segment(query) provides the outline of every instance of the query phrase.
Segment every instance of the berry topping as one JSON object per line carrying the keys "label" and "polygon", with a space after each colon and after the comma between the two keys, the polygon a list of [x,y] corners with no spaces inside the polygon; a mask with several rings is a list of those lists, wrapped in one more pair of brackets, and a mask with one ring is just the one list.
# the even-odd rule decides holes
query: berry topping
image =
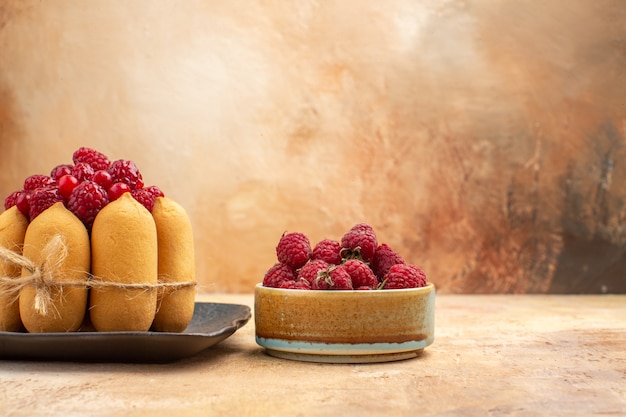
{"label": "berry topping", "polygon": [[281,263],[276,263],[267,271],[264,277],[263,281],[263,285],[267,287],[281,287],[282,284],[286,282],[295,282],[296,275],[293,269],[289,266],[285,264]]}
{"label": "berry topping", "polygon": [[378,278],[378,279],[382,280],[388,271],[390,267],[396,264],[404,264],[405,260],[394,250],[388,245],[383,243],[382,243],[377,247],[371,266],[372,269]]}
{"label": "berry topping", "polygon": [[325,261],[330,264],[334,264],[338,265],[342,262],[341,253],[341,245],[338,241],[329,239],[324,239],[316,244],[312,252],[312,259],[320,259]]}
{"label": "berry topping", "polygon": [[309,239],[304,234],[297,232],[283,234],[276,248],[277,258],[279,262],[286,264],[295,269],[299,268],[306,264],[309,260],[311,258],[312,252]]}
{"label": "berry topping", "polygon": [[4,201],[5,209],[16,206],[21,213],[31,220],[37,216],[55,202],[60,201],[83,222],[89,231],[97,213],[110,202],[117,199],[123,194],[135,190],[133,196],[151,211],[155,198],[165,196],[158,186],[143,187],[143,178],[133,161],[120,159],[112,163],[106,155],[94,149],[86,147],[81,147],[72,154],[73,164],[59,164],[52,169],[49,176],[37,174],[27,177],[24,181],[23,188],[8,195]]}
{"label": "berry topping", "polygon": [[370,267],[362,261],[357,259],[351,259],[345,262],[343,266],[351,277],[353,287],[361,289],[361,288],[374,289],[378,287],[379,283],[378,279]]}
{"label": "berry topping", "polygon": [[98,151],[87,147],[81,147],[74,152],[72,159],[74,164],[85,163],[90,166],[91,166],[94,171],[102,170],[106,170],[110,165],[110,161],[105,155]]}
{"label": "berry topping", "polygon": [[144,187],[142,186],[144,185],[142,176],[135,164],[135,163],[129,160],[116,160],[109,165],[108,171],[111,175],[113,183],[122,182],[128,185],[131,190]]}
{"label": "berry topping", "polygon": [[126,192],[130,192],[131,190],[129,185],[128,187],[128,184],[122,182],[118,182],[111,185],[108,190],[108,196],[110,201],[114,201],[118,199],[120,196]]}
{"label": "berry topping", "polygon": [[363,260],[365,262],[371,262],[374,256],[378,244],[376,236],[372,227],[364,223],[361,223],[354,226],[354,227],[344,234],[341,240],[342,252],[342,257],[347,259],[354,258]]}
{"label": "berry topping", "polygon": [[164,194],[159,187],[155,186],[150,186],[143,188],[139,189],[131,190],[131,195],[139,202],[151,212],[153,208],[155,201],[157,197],[163,197]]}
{"label": "berry topping", "polygon": [[158,197],[164,197],[164,194],[162,190],[157,186],[148,186],[150,187],[145,187],[145,190],[149,191],[155,198]]}
{"label": "berry topping", "polygon": [[385,276],[382,284],[381,285],[383,289],[393,289],[416,288],[427,285],[425,273],[418,267],[414,265],[402,264],[396,264],[391,267]]}
{"label": "berry topping", "polygon": [[8,209],[16,205],[17,200],[22,191],[14,191],[14,192],[10,194],[5,198],[4,205],[5,209],[9,210]]}
{"label": "berry topping", "polygon": [[21,191],[19,195],[17,196],[15,205],[17,206],[19,211],[25,216],[28,218],[30,214],[30,206],[29,202],[30,198],[30,193],[26,191]]}
{"label": "berry topping", "polygon": [[131,190],[131,194],[133,198],[143,205],[147,210],[151,212],[154,206],[154,202],[157,196],[144,187],[139,189]]}
{"label": "berry topping", "polygon": [[91,179],[95,171],[88,163],[80,162],[75,165],[72,169],[71,175],[75,177],[80,181],[87,181]]}
{"label": "berry topping", "polygon": [[76,186],[69,199],[67,205],[68,209],[73,213],[84,223],[88,230],[90,230],[94,220],[99,211],[109,203],[107,191],[99,185],[92,181],[85,181]]}
{"label": "berry topping", "polygon": [[62,176],[58,179],[58,186],[60,194],[67,199],[69,199],[73,191],[79,183],[78,179],[72,175],[67,174]]}
{"label": "berry topping", "polygon": [[60,164],[62,165],[58,165],[51,170],[50,177],[58,181],[61,176],[71,174],[73,169],[73,165],[65,164]]}
{"label": "berry topping", "polygon": [[35,190],[30,194],[29,204],[30,208],[29,215],[31,221],[34,219],[45,210],[57,202],[63,202],[63,198],[59,192],[59,188],[39,188]]}
{"label": "berry topping", "polygon": [[39,188],[44,188],[53,186],[55,184],[55,180],[49,176],[38,174],[34,174],[36,175],[32,175],[25,179],[23,189],[27,191],[33,191]]}
{"label": "berry topping", "polygon": [[95,171],[92,177],[92,181],[93,181],[99,185],[108,190],[113,183],[113,182],[112,178],[108,171],[104,170],[99,170]]}

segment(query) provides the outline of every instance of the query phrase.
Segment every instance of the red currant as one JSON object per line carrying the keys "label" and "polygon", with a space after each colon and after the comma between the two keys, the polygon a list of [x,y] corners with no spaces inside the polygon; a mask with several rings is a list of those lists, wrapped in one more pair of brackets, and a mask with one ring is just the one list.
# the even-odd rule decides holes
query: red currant
{"label": "red currant", "polygon": [[19,195],[16,200],[16,205],[18,209],[22,214],[28,218],[29,217],[30,209],[30,204],[29,202],[30,198],[30,194],[26,191],[22,191]]}
{"label": "red currant", "polygon": [[78,179],[72,175],[62,175],[58,180],[58,185],[60,194],[68,200],[73,191],[79,183]]}
{"label": "red currant", "polygon": [[123,194],[126,192],[130,192],[131,189],[129,185],[125,183],[121,182],[117,182],[113,184],[108,188],[108,196],[110,201],[113,201],[117,199]]}
{"label": "red currant", "polygon": [[109,189],[111,186],[113,182],[111,174],[108,171],[104,170],[99,170],[94,173],[92,180],[105,189]]}

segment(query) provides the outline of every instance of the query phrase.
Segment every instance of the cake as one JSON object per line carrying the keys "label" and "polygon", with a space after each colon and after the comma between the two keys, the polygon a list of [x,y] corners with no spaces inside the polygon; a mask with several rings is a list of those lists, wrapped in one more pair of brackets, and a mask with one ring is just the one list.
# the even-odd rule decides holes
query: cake
{"label": "cake", "polygon": [[72,163],[56,165],[48,175],[35,174],[27,177],[22,188],[5,197],[5,209],[0,218],[0,331],[57,332],[88,331],[143,331],[182,332],[191,320],[194,308],[195,292],[194,242],[190,219],[184,209],[157,186],[145,186],[142,175],[133,161],[122,159],[111,162],[107,156],[93,148],[81,147],[72,154]]}

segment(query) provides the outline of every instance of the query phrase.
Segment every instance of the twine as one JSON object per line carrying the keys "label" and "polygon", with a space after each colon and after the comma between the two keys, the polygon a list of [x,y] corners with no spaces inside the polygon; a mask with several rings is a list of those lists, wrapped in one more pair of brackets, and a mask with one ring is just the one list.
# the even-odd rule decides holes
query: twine
{"label": "twine", "polygon": [[68,249],[61,235],[54,235],[41,251],[42,262],[38,264],[26,257],[6,248],[0,246],[0,261],[23,269],[22,276],[18,277],[0,276],[0,296],[12,298],[11,303],[17,300],[22,289],[28,286],[33,286],[35,290],[34,309],[40,314],[44,316],[48,315],[49,307],[52,302],[52,293],[55,289],[62,291],[64,287],[95,288],[140,289],[146,291],[154,289],[179,289],[196,286],[196,282],[167,282],[159,281],[155,284],[143,283],[124,283],[108,281],[89,273],[84,279],[65,280],[60,281],[56,279],[62,272],[62,265],[68,255]]}

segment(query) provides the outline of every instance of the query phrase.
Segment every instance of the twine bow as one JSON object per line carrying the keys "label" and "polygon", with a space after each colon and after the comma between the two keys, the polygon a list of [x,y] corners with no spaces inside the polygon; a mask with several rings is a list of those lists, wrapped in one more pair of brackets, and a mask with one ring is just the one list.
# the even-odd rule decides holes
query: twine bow
{"label": "twine bow", "polygon": [[68,249],[61,235],[54,235],[43,248],[41,252],[42,263],[38,264],[26,257],[8,249],[0,247],[0,260],[22,269],[22,277],[0,277],[0,294],[18,299],[21,289],[32,285],[35,289],[34,308],[41,315],[47,315],[49,306],[52,301],[52,290],[56,288],[60,289],[64,286],[87,287],[87,280],[65,280],[60,282],[56,278],[61,274],[63,263],[68,255]]}

